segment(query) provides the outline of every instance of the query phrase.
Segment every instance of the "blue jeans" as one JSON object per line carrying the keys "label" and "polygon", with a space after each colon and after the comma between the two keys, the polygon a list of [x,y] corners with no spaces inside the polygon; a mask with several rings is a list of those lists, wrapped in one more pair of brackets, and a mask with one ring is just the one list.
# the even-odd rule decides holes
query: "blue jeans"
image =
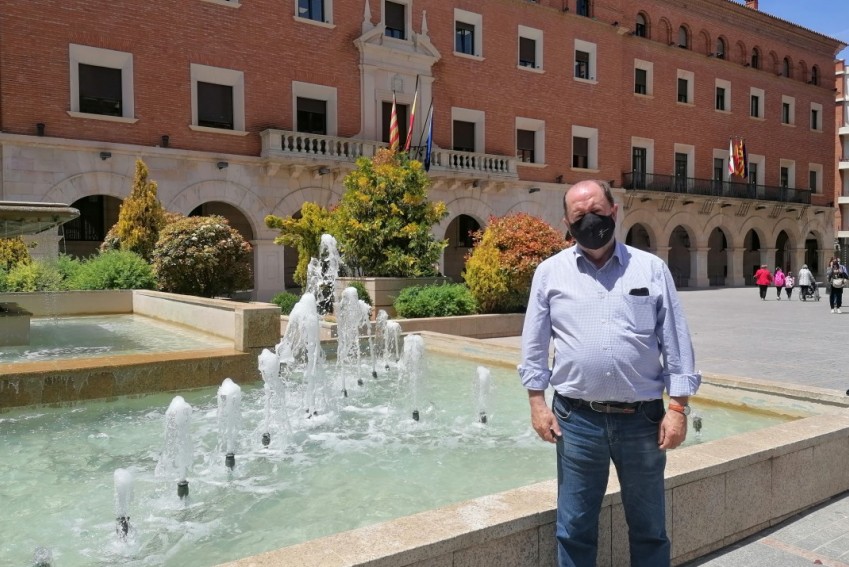
{"label": "blue jeans", "polygon": [[659,424],[665,414],[662,400],[643,403],[633,414],[611,414],[599,413],[585,406],[574,409],[566,399],[556,395],[552,405],[563,435],[557,443],[558,467],[558,499],[556,537],[558,549],[558,567],[594,567],[597,559],[599,513],[608,482],[610,461],[614,463],[621,489],[621,496],[629,533],[631,567],[670,567],[670,544],[665,527],[664,474],[666,455],[658,446]]}

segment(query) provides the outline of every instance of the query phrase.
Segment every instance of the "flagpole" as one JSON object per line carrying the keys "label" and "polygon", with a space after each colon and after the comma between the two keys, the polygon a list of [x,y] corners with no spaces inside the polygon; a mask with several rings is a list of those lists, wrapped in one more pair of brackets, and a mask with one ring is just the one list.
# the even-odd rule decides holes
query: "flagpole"
{"label": "flagpole", "polygon": [[420,77],[417,73],[415,91],[414,98],[411,109],[408,128],[405,144],[404,150],[409,156],[409,151],[411,146],[411,142],[413,135],[415,120],[417,97],[418,97],[419,79]]}
{"label": "flagpole", "polygon": [[419,142],[417,146],[416,155],[418,157],[422,147],[422,141],[425,135],[428,130],[428,120],[432,121],[433,98],[431,100],[429,109],[424,122],[422,130],[420,134]]}

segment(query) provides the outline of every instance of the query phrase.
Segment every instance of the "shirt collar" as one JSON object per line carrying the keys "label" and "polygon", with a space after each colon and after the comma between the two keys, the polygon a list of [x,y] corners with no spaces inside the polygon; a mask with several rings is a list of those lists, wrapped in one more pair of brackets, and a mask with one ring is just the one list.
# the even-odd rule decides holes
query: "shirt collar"
{"label": "shirt collar", "polygon": [[600,268],[595,268],[595,265],[586,256],[583,250],[577,244],[572,247],[573,253],[576,260],[581,257],[581,261],[594,268],[599,270],[608,265],[614,258],[620,265],[624,265],[624,259],[625,255],[624,244],[616,240],[614,244],[613,253],[611,257],[605,265]]}

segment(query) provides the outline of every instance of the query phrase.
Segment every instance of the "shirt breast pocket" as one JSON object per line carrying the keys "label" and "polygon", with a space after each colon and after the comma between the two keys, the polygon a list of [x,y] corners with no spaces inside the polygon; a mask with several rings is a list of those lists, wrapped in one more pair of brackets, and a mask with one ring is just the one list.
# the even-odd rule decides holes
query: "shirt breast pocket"
{"label": "shirt breast pocket", "polygon": [[624,295],[622,318],[625,328],[637,334],[649,334],[654,332],[656,323],[656,298],[648,296]]}

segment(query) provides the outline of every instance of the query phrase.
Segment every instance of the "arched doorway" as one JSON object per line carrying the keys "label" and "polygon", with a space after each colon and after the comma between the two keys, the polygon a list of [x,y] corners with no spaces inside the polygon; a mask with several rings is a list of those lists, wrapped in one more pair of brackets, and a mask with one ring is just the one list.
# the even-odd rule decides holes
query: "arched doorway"
{"label": "arched doorway", "polygon": [[675,281],[676,287],[680,288],[689,286],[689,282],[691,275],[690,267],[691,263],[691,241],[689,233],[683,226],[679,225],[672,232],[669,239],[669,254],[668,265]]}
{"label": "arched doorway", "polygon": [[452,220],[446,229],[445,238],[449,241],[443,253],[443,264],[442,271],[444,275],[457,282],[462,281],[462,275],[465,265],[465,258],[473,246],[473,240],[471,234],[481,228],[477,220],[468,215],[462,214]]}
{"label": "arched doorway", "polygon": [[753,277],[755,272],[759,267],[761,263],[761,246],[759,237],[755,230],[750,230],[746,235],[744,239],[744,253],[743,266],[745,281],[747,285],[753,285],[754,281]]}
{"label": "arched doorway", "polygon": [[728,274],[728,247],[727,238],[723,230],[717,227],[713,229],[708,239],[708,277],[710,286],[725,286]]}
{"label": "arched doorway", "polygon": [[74,202],[70,205],[80,211],[79,217],[62,225],[60,229],[60,234],[64,239],[64,245],[60,240],[59,251],[78,258],[85,258],[96,253],[103,242],[105,235],[117,221],[122,201],[118,198],[106,195],[89,195]]}
{"label": "arched doorway", "polygon": [[788,235],[783,229],[779,234],[776,240],[776,249],[774,261],[774,266],[770,267],[773,271],[775,267],[781,267],[784,272],[786,272],[792,269],[792,256],[790,246],[790,240]]}
{"label": "arched doorway", "polygon": [[649,234],[646,228],[642,224],[637,223],[629,230],[626,236],[625,243],[636,248],[649,252],[653,252],[653,248],[651,244]]}
{"label": "arched doorway", "polygon": [[815,276],[820,273],[819,256],[818,249],[819,251],[819,245],[818,240],[815,234],[812,232],[807,235],[805,242],[805,264],[807,264],[808,268]]}

